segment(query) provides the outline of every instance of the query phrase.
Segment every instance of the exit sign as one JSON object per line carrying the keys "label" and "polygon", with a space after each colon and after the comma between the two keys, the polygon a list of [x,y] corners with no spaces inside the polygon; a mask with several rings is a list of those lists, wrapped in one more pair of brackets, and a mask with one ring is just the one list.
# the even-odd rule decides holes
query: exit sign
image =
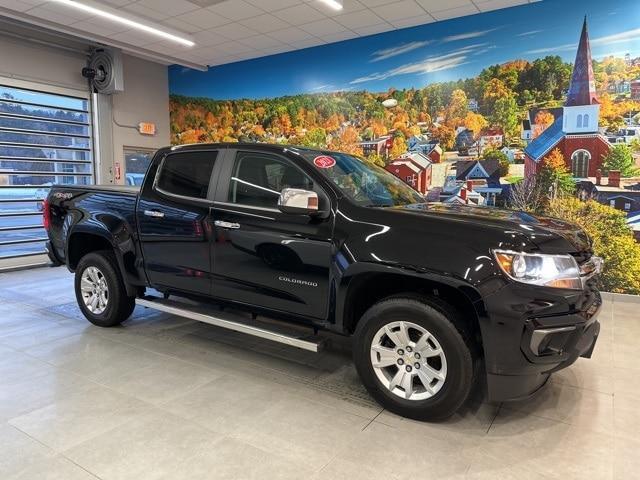
{"label": "exit sign", "polygon": [[156,125],[153,123],[144,122],[140,122],[138,125],[138,129],[140,134],[145,135],[155,135],[156,133]]}

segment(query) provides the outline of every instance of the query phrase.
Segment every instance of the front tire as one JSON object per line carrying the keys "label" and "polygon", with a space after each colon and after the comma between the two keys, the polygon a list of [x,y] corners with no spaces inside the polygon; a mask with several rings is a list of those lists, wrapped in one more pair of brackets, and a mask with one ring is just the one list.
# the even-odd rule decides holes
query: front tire
{"label": "front tire", "polygon": [[128,297],[114,253],[110,251],[105,250],[90,253],[81,258],[76,269],[75,276],[75,291],[78,304],[85,317],[96,326],[105,327],[117,326],[130,317],[135,307],[135,297]]}
{"label": "front tire", "polygon": [[379,302],[366,311],[357,326],[354,341],[354,362],[364,385],[372,396],[387,410],[402,416],[418,420],[439,421],[450,417],[461,407],[468,397],[473,384],[474,361],[472,349],[456,326],[457,314],[449,305],[436,298],[393,297]]}

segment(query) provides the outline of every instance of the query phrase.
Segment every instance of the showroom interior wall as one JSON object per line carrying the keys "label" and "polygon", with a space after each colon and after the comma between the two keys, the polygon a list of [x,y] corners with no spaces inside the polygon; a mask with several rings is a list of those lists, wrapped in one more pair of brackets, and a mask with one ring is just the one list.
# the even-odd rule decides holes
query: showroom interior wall
{"label": "showroom interior wall", "polygon": [[[169,144],[169,120],[167,66],[124,54],[123,58],[124,72],[124,92],[112,96],[112,115],[106,115],[98,121],[111,123],[112,139],[108,144],[102,143],[100,158],[101,162],[100,183],[124,183],[124,175],[120,174],[120,179],[114,179],[117,165],[124,173],[124,156],[123,151],[125,147],[148,149],[156,149]],[[81,76],[81,70],[86,64],[86,55],[81,50],[77,52],[20,39],[0,35],[0,77],[26,81],[41,84],[44,90],[48,86],[88,92],[87,80]],[[143,135],[138,132],[138,122],[150,122],[156,125],[156,135]]]}

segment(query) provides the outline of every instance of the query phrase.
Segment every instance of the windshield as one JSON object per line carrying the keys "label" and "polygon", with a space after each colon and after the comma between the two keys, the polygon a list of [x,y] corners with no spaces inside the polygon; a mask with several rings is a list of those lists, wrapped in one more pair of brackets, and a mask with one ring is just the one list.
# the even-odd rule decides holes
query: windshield
{"label": "windshield", "polygon": [[[396,206],[419,203],[424,203],[425,199],[421,195],[395,176],[382,168],[368,163],[354,156],[336,152],[326,155],[310,152],[304,154],[318,170],[332,181],[346,196],[359,205],[364,206]],[[324,163],[320,162],[314,162],[314,159],[328,157],[334,159],[336,164],[330,166],[333,162]]]}

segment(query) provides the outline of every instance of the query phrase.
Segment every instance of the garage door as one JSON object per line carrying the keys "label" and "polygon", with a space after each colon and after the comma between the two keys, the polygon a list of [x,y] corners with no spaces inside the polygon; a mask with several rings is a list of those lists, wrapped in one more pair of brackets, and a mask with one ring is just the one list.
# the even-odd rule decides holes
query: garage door
{"label": "garage door", "polygon": [[94,182],[91,132],[90,97],[80,92],[63,90],[56,87],[44,88],[30,84],[0,78],[0,268],[30,265],[44,261],[46,235],[42,225],[42,202],[52,184],[69,184],[88,185]]}

